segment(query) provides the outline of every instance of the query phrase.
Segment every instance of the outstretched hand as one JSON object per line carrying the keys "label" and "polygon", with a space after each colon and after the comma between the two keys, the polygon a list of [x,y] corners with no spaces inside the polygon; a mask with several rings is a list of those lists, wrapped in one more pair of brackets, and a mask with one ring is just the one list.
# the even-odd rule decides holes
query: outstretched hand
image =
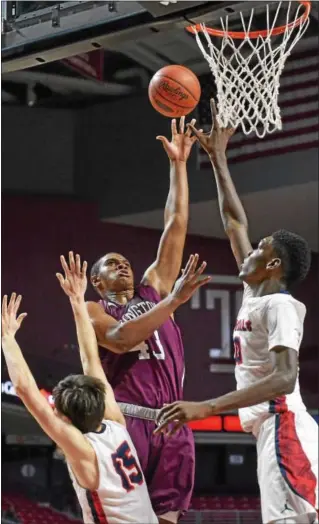
{"label": "outstretched hand", "polygon": [[6,294],[3,298],[2,305],[2,337],[7,336],[14,336],[20,327],[24,319],[27,315],[27,313],[22,313],[17,317],[19,306],[20,308],[22,297],[20,294],[17,298],[16,293],[12,293],[10,300],[8,305],[8,298]]}
{"label": "outstretched hand", "polygon": [[206,262],[202,263],[199,268],[197,268],[199,259],[198,253],[190,256],[185,268],[182,273],[182,275],[176,282],[172,292],[173,296],[182,304],[190,299],[197,289],[206,284],[211,280],[211,277],[201,277],[206,267]]}
{"label": "outstretched hand", "polygon": [[70,300],[83,299],[87,288],[87,263],[85,260],[81,266],[81,262],[80,255],[76,254],[75,259],[72,251],[69,252],[69,265],[66,261],[63,255],[60,258],[61,263],[64,273],[64,277],[61,273],[57,273],[56,275],[63,290]]}
{"label": "outstretched hand", "polygon": [[166,433],[169,428],[168,435],[170,436],[177,432],[185,423],[206,418],[210,416],[208,404],[201,402],[196,402],[178,401],[171,404],[164,406],[160,411],[157,418],[158,427],[155,429],[154,434],[161,433]]}
{"label": "outstretched hand", "polygon": [[197,130],[192,122],[186,126],[191,129],[195,136],[198,140],[201,146],[207,153],[213,159],[220,154],[225,154],[229,140],[235,132],[235,128],[227,127],[229,128],[224,128],[220,127],[218,122],[216,105],[214,99],[210,99],[210,103],[212,119],[212,125],[211,129],[209,133],[205,133],[201,130]]}
{"label": "outstretched hand", "polygon": [[171,120],[171,124],[172,136],[170,143],[167,138],[163,136],[157,136],[156,139],[161,141],[166,152],[168,156],[171,161],[175,161],[186,162],[190,154],[193,145],[197,139],[196,136],[191,136],[192,130],[195,125],[196,121],[195,119],[191,119],[191,123],[185,133],[185,117],[181,117],[179,124],[179,130],[177,130],[176,119]]}

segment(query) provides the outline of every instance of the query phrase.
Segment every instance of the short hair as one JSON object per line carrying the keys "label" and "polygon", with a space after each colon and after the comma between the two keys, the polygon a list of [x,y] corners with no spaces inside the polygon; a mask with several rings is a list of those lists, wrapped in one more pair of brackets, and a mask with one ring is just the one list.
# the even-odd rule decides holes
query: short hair
{"label": "short hair", "polygon": [[272,234],[274,250],[281,259],[283,267],[284,277],[287,287],[290,287],[304,280],[309,271],[311,263],[311,251],[305,239],[298,235],[284,229],[281,229]]}
{"label": "short hair", "polygon": [[90,274],[91,279],[94,277],[98,277],[100,273],[101,269],[101,267],[104,257],[100,257],[93,265],[91,269]]}
{"label": "short hair", "polygon": [[87,433],[96,430],[103,420],[105,409],[105,384],[99,379],[94,377],[83,375],[69,375],[58,383],[53,390],[53,395],[56,409],[60,413],[70,419],[73,425],[79,429],[83,433]]}

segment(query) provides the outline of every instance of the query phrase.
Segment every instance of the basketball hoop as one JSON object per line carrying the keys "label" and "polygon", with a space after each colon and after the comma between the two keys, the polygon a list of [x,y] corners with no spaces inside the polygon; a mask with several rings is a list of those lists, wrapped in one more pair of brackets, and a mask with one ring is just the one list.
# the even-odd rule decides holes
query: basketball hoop
{"label": "basketball hoop", "polygon": [[[293,48],[305,32],[309,24],[309,15],[311,7],[311,1],[299,1],[294,16],[291,9],[293,1],[280,2],[272,19],[270,5],[266,5],[266,29],[262,30],[250,31],[255,10],[251,10],[248,22],[245,21],[243,13],[240,14],[243,31],[234,31],[228,30],[229,24],[228,15],[225,20],[221,19],[221,29],[208,28],[203,24],[188,26],[187,30],[195,35],[198,46],[209,65],[215,80],[217,91],[219,124],[224,127],[230,126],[235,128],[241,124],[243,133],[247,135],[253,132],[260,138],[282,128],[281,116],[278,101],[280,79],[285,63]],[[280,26],[276,25],[279,15],[285,10],[286,24]],[[200,37],[200,33],[204,34],[207,46],[207,51]],[[219,37],[215,42],[211,37]]]}

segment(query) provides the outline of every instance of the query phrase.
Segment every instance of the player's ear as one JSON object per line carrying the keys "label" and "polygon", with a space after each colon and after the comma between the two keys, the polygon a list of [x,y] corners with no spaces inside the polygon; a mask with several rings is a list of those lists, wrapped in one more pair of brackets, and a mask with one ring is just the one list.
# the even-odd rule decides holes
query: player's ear
{"label": "player's ear", "polygon": [[280,267],[281,265],[281,259],[279,258],[274,258],[269,262],[267,263],[266,268],[268,270],[274,270]]}
{"label": "player's ear", "polygon": [[96,275],[95,275],[91,277],[91,283],[93,287],[97,290],[99,289],[101,282],[101,278]]}

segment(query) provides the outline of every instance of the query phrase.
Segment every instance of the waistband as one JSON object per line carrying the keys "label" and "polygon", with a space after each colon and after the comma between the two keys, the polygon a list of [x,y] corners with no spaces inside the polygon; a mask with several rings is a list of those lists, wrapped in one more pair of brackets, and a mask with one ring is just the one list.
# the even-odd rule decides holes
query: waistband
{"label": "waistband", "polygon": [[126,403],[121,402],[117,402],[120,408],[122,413],[127,416],[151,421],[156,422],[158,415],[160,411],[159,409],[145,407]]}

